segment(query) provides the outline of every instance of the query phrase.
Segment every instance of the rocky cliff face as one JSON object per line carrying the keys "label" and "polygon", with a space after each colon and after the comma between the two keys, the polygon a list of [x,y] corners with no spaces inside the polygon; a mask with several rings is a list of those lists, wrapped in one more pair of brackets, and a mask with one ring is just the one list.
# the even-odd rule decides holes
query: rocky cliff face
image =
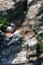
{"label": "rocky cliff face", "polygon": [[[43,0],[29,0],[27,1],[27,7],[29,8],[26,10],[24,8],[26,7],[23,8],[23,6],[22,5],[24,5],[21,3],[22,1],[19,2],[19,0],[9,0],[7,1],[7,0],[5,0],[5,2],[3,4],[4,6],[3,7],[2,6],[0,6],[0,11],[4,10],[5,11],[6,9],[8,9],[6,13],[8,13],[9,15],[6,16],[9,16],[8,18],[11,19],[12,21],[15,21],[15,18],[17,18],[17,20],[16,23],[17,25],[19,24],[19,25],[21,25],[21,29],[17,30],[16,32],[15,31],[11,38],[7,38],[7,47],[5,46],[5,48],[4,49],[2,49],[1,53],[0,53],[0,65],[3,65],[3,64],[15,64],[15,63],[18,64],[18,63],[25,63],[26,60],[26,51],[21,51],[22,50],[22,41],[20,40],[19,34],[20,36],[23,37],[24,40],[25,40],[25,44],[23,46],[27,45],[27,44],[31,46],[32,46],[38,43],[37,42],[38,40],[36,39],[37,34],[39,34],[41,32],[42,33],[43,30]],[[17,7],[17,8],[14,7],[15,2],[17,2],[17,4],[16,4],[17,6],[19,5],[19,6],[22,6],[20,8]],[[12,19],[12,15],[10,15],[11,13],[15,14],[16,16],[13,15],[13,19]],[[4,0],[0,0],[0,1],[2,3]],[[16,15],[14,11],[16,11],[17,14]],[[37,62],[34,64],[39,65],[39,64],[37,64]],[[4,5],[7,3],[7,6]],[[19,16],[19,14],[21,15]],[[7,2],[5,3],[5,2]],[[10,2],[12,2],[10,3]],[[6,7],[8,7],[6,8]],[[10,11],[12,11],[10,12]],[[19,11],[19,13],[18,12]],[[21,13],[21,12],[23,12]],[[22,18],[24,18],[22,19]],[[20,20],[22,20],[20,21]],[[20,22],[18,23],[18,22]],[[21,30],[22,29],[22,31]],[[25,54],[23,55],[23,54]],[[26,1],[26,0],[25,0]],[[20,3],[21,3],[21,4]],[[1,4],[2,5],[2,4]],[[19,4],[20,4],[20,5]],[[2,8],[1,7],[2,7]],[[22,8],[22,9],[21,8]],[[24,9],[24,10],[23,9]],[[10,16],[9,15],[10,15]],[[11,17],[10,17],[11,16]],[[43,39],[42,39],[43,40]],[[25,59],[24,58],[25,58]]]}

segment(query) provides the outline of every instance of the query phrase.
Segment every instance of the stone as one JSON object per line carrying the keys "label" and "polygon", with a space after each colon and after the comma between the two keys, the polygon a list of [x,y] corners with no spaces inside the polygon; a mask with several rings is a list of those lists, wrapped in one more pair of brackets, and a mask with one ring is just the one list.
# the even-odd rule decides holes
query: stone
{"label": "stone", "polygon": [[36,45],[38,43],[37,39],[33,37],[32,39],[28,39],[26,43],[27,44],[30,46],[28,47]]}
{"label": "stone", "polygon": [[16,34],[17,35],[14,35],[10,37],[11,39],[7,44],[8,46],[12,44],[15,44],[17,41],[17,44],[21,44],[23,42],[20,43],[21,40],[22,42],[22,37]]}
{"label": "stone", "polygon": [[14,4],[13,0],[0,0],[0,11],[12,8]]}
{"label": "stone", "polygon": [[39,34],[43,33],[43,30],[39,30],[41,31],[38,31],[38,35]]}
{"label": "stone", "polygon": [[36,18],[34,17],[38,14],[38,10],[41,6],[41,4],[35,4],[37,5],[32,5],[29,9],[28,14],[25,16],[29,17],[30,20],[34,18]]}
{"label": "stone", "polygon": [[33,0],[28,0],[27,4],[29,5],[31,3],[32,5]]}
{"label": "stone", "polygon": [[27,62],[26,61],[26,51],[20,51],[22,52],[18,53],[18,55],[12,62],[12,64],[23,63]]}

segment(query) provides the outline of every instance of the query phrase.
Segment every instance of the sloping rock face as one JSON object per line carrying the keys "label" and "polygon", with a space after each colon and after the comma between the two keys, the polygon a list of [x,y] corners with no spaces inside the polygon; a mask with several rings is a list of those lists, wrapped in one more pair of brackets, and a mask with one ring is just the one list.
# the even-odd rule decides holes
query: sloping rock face
{"label": "sloping rock face", "polygon": [[[38,35],[38,32],[40,32],[42,30],[40,28],[41,25],[43,27],[43,0],[28,0],[28,2],[27,2],[27,7],[28,7],[27,14],[26,14],[26,17],[23,24],[22,25],[23,26],[26,27],[26,26],[29,26],[27,27],[28,30],[30,28],[31,30],[33,30],[34,33],[36,33],[33,36]],[[28,36],[29,37],[29,35],[25,38],[28,41],[29,44],[29,41],[28,40],[29,40]],[[30,37],[31,40],[33,37]],[[30,33],[30,36],[32,33]],[[30,31],[30,30],[29,30]],[[29,33],[28,33],[29,34]],[[34,40],[35,41],[35,40]],[[31,42],[30,43],[31,43]],[[32,44],[31,45],[32,45]]]}
{"label": "sloping rock face", "polygon": [[[2,40],[3,37],[5,37],[3,40],[6,38],[6,42],[3,41],[2,45],[0,44],[0,47],[1,47],[0,59],[1,61],[0,61],[0,65],[3,65],[3,64],[18,64],[18,63],[22,63],[23,62],[25,64],[25,61],[26,61],[26,51],[21,51],[22,50],[22,37],[20,35],[15,34],[10,37],[10,38],[7,38],[4,36],[4,34],[1,33],[0,37],[1,36],[1,38],[0,39]],[[25,58],[25,59],[24,58]]]}
{"label": "sloping rock face", "polygon": [[[33,30],[35,28],[36,29],[36,27],[40,28],[41,25],[43,27],[43,24],[42,23],[43,23],[43,4],[42,3],[43,3],[43,0],[28,0],[27,7],[28,7],[28,11],[27,11],[27,14],[25,14],[26,15],[26,18],[25,18],[24,23],[22,23],[22,26],[24,26],[22,27],[23,30],[23,27],[25,27],[25,30],[27,30],[25,35],[22,35],[25,36],[24,40],[25,39],[26,43],[24,45],[28,44],[29,45],[29,42],[31,47],[31,43],[33,47],[33,44],[32,43],[36,44],[33,42],[33,38],[35,38],[36,39],[36,41],[34,40],[36,42],[38,40],[35,37],[36,34],[35,33],[40,32],[40,30],[39,31],[37,31],[35,33],[33,33],[34,31]],[[7,38],[7,42],[6,42],[6,45],[4,44],[4,48],[1,50],[1,53],[0,53],[0,65],[3,65],[3,64],[15,64],[15,63],[18,64],[18,63],[25,63],[26,60],[26,51],[22,51],[22,41],[20,40],[21,39],[19,35],[23,34],[23,31],[22,31],[22,33],[20,32],[20,33],[18,33],[16,32],[16,34],[12,36],[11,38]],[[21,7],[19,9],[20,11],[19,11],[21,15],[21,12],[24,14],[25,13],[23,9],[22,10],[20,9]],[[19,0],[13,0],[14,2],[18,2]],[[13,15],[15,10],[13,9],[13,11],[12,10],[13,14]],[[16,11],[18,13],[18,7]],[[7,13],[12,14],[10,13],[11,10]],[[21,16],[21,20],[23,15]],[[14,3],[12,2],[14,6]],[[27,32],[30,32],[27,34]],[[2,1],[0,0],[0,2]],[[19,18],[19,16],[17,18]],[[20,22],[19,20],[18,22]],[[31,32],[30,30],[32,30]],[[23,56],[22,54],[24,54]],[[16,17],[14,18],[15,19]],[[32,25],[32,28],[31,25]],[[27,27],[27,29],[26,28]],[[9,0],[8,1],[9,1]],[[11,0],[12,1],[12,0]],[[8,8],[9,9],[9,8]],[[3,10],[3,9],[2,9]],[[16,15],[16,14],[15,15]],[[12,17],[11,18],[12,18]],[[17,21],[16,21],[17,22]],[[17,24],[17,23],[16,23]],[[21,24],[21,23],[20,23]],[[28,29],[28,30],[27,29]],[[21,30],[20,30],[21,31]],[[21,33],[21,34],[20,33]],[[31,40],[32,40],[32,41]],[[25,58],[25,59],[24,59]],[[37,64],[36,65],[37,65]]]}

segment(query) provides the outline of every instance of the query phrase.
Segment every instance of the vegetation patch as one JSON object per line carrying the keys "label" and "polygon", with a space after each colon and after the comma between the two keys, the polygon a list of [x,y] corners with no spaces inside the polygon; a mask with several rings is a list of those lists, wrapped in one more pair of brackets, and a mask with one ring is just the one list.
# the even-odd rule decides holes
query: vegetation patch
{"label": "vegetation patch", "polygon": [[4,16],[4,18],[0,16],[0,29],[3,31],[5,31],[8,25],[7,17],[6,19]]}

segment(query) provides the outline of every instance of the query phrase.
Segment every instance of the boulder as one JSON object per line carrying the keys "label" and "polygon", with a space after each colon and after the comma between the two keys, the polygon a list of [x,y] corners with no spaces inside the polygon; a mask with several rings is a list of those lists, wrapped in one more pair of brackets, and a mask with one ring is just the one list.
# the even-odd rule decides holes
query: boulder
{"label": "boulder", "polygon": [[1,11],[12,8],[14,4],[13,0],[0,0],[0,11]]}
{"label": "boulder", "polygon": [[35,4],[37,5],[32,5],[29,9],[27,15],[28,19],[30,19],[30,20],[35,18],[35,17],[38,13],[38,11],[41,6],[41,4]]}
{"label": "boulder", "polygon": [[27,4],[30,5],[32,5],[33,1],[34,0],[28,0]]}

